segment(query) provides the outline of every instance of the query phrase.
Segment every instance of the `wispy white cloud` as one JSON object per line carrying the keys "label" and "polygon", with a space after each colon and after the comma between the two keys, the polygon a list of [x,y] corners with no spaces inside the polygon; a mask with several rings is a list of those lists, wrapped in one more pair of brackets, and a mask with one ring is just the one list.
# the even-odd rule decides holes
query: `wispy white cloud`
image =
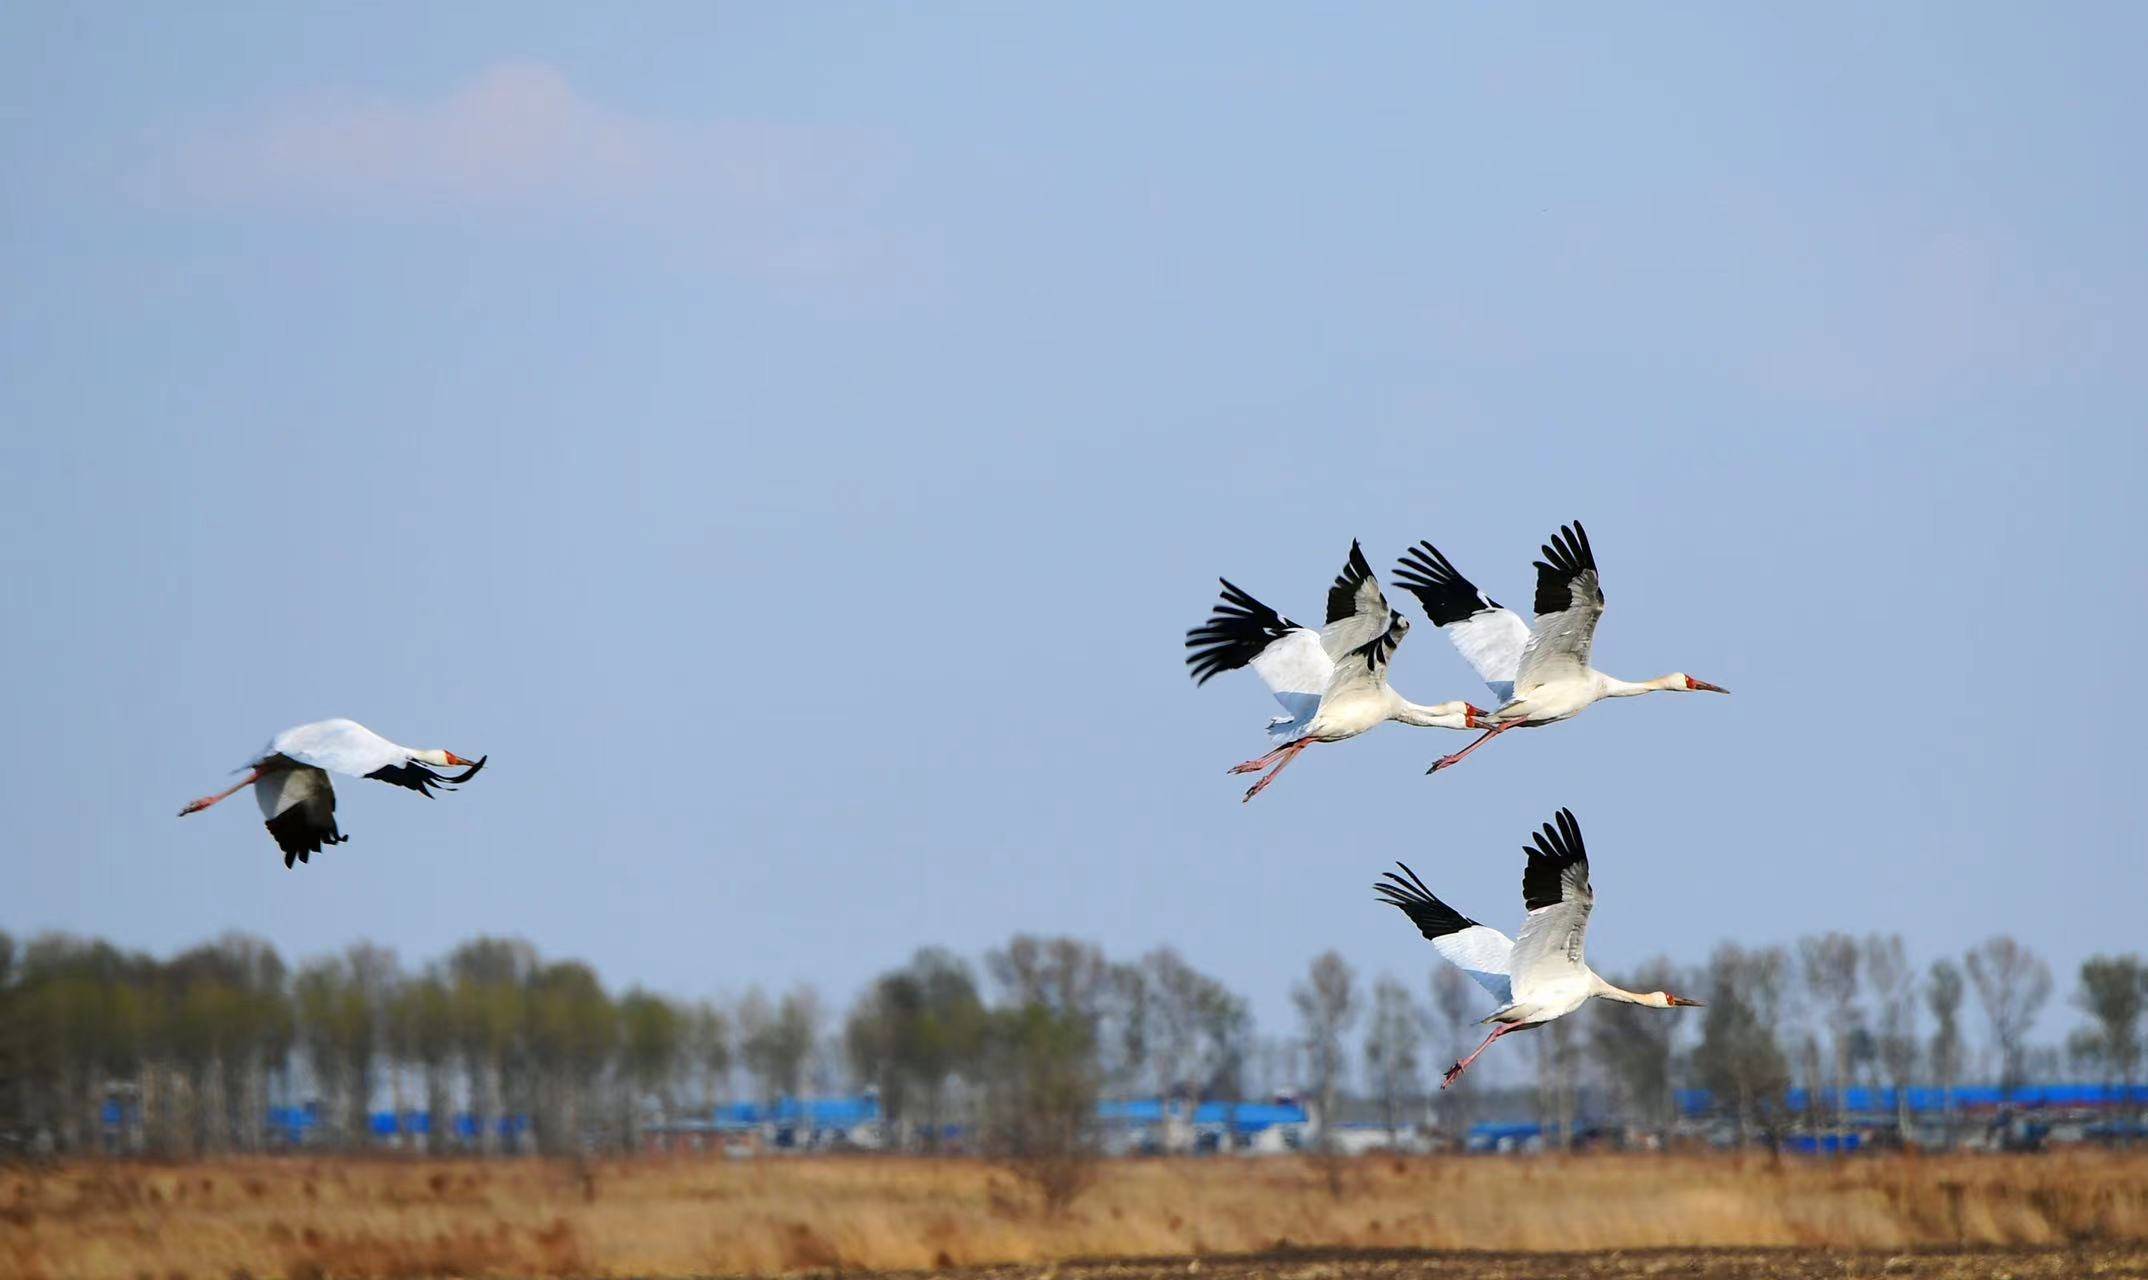
{"label": "wispy white cloud", "polygon": [[810,273],[840,272],[886,237],[870,227],[875,207],[889,195],[896,166],[893,146],[871,133],[748,121],[663,119],[611,109],[579,93],[557,69],[540,63],[506,63],[489,68],[445,95],[422,100],[325,96],[194,127],[163,143],[139,188],[158,207],[204,210],[282,210],[381,220],[564,219],[712,239],[779,271]]}

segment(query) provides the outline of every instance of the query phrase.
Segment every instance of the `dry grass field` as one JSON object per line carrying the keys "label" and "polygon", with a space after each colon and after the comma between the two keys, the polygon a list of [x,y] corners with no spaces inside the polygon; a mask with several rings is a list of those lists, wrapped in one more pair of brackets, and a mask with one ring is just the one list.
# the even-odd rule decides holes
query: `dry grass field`
{"label": "dry grass field", "polygon": [[1009,1174],[982,1163],[884,1158],[674,1159],[604,1162],[252,1159],[179,1165],[89,1164],[0,1172],[0,1275],[28,1280],[229,1280],[234,1277],[686,1276],[997,1266],[1012,1274],[1106,1277],[1284,1275],[1319,1280],[1382,1276],[2148,1275],[2148,1157],[2085,1153],[2038,1157],[1888,1157],[1829,1162],[1756,1157],[1378,1158],[1346,1163],[1339,1200],[1318,1167],[1298,1159],[1112,1161],[1094,1188],[1062,1216],[1045,1215]]}

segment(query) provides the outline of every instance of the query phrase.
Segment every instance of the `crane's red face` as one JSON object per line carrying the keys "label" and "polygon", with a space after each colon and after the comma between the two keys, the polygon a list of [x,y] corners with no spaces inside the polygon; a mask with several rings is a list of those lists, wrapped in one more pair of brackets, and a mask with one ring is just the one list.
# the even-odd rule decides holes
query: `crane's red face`
{"label": "crane's red face", "polygon": [[1480,722],[1489,714],[1483,710],[1465,702],[1465,727],[1471,731],[1482,727]]}
{"label": "crane's red face", "polygon": [[1665,997],[1670,1007],[1704,1007],[1704,1002],[1699,1000],[1686,998],[1666,993]]}
{"label": "crane's red face", "polygon": [[1728,690],[1719,686],[1687,676],[1685,680],[1687,691],[1707,691],[1728,694]]}
{"label": "crane's red face", "polygon": [[452,752],[443,751],[447,764],[452,767],[462,767],[473,766],[475,762],[459,756]]}

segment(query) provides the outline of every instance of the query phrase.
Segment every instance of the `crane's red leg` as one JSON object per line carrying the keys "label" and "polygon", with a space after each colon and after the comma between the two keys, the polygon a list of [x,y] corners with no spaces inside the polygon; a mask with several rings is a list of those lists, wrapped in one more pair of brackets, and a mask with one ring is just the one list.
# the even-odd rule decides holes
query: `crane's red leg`
{"label": "crane's red leg", "polygon": [[1452,1066],[1443,1076],[1442,1089],[1452,1085],[1493,1041],[1510,1032],[1519,1029],[1517,1025],[1502,1025],[1493,1031],[1481,1045],[1463,1060]]}
{"label": "crane's red leg", "polygon": [[1287,743],[1258,758],[1240,763],[1227,771],[1231,774],[1240,774],[1261,771],[1290,749],[1295,743]]}
{"label": "crane's red leg", "polygon": [[1486,732],[1481,737],[1459,752],[1445,756],[1434,762],[1427,772],[1434,773],[1456,764],[1490,740],[1511,729],[1519,727],[1526,722],[1514,721],[1494,727]]}
{"label": "crane's red leg", "polygon": [[1274,781],[1277,776],[1311,743],[1312,739],[1301,739],[1288,745],[1280,750],[1281,759],[1271,771],[1257,781],[1244,795],[1242,803],[1252,799]]}
{"label": "crane's red leg", "polygon": [[224,791],[189,802],[180,812],[178,816],[185,816],[212,806],[259,780],[264,771],[257,768],[249,772],[248,776]]}

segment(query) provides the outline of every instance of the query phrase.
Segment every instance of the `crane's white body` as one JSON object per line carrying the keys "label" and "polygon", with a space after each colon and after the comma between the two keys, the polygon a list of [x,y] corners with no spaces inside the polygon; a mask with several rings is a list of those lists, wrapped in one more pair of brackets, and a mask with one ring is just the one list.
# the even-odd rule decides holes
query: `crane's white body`
{"label": "crane's white body", "polygon": [[[1304,738],[1328,743],[1354,737],[1389,721],[1428,727],[1473,728],[1476,710],[1465,703],[1417,704],[1401,696],[1384,677],[1357,664],[1347,668],[1338,665],[1328,648],[1327,633],[1300,627],[1292,631],[1249,663],[1288,714],[1273,718],[1267,726],[1270,739],[1280,744]],[[1347,636],[1335,641],[1345,645]]]}
{"label": "crane's white body", "polygon": [[1246,793],[1247,800],[1264,788],[1305,745],[1349,739],[1389,721],[1426,727],[1478,728],[1478,709],[1463,701],[1426,706],[1404,699],[1387,682],[1387,663],[1409,629],[1409,620],[1389,607],[1358,544],[1353,543],[1349,560],[1329,592],[1326,626],[1317,631],[1292,622],[1224,579],[1222,598],[1205,624],[1188,632],[1189,663],[1198,684],[1222,671],[1251,666],[1287,713],[1269,720],[1268,733],[1278,747],[1267,755],[1236,767],[1232,772],[1252,772],[1281,761]]}
{"label": "crane's white body", "polygon": [[[1398,567],[1397,582],[1419,597],[1431,617],[1501,701],[1484,719],[1490,731],[1481,742],[1509,728],[1549,724],[1573,717],[1602,699],[1663,691],[1728,691],[1678,672],[1647,681],[1629,683],[1592,667],[1593,636],[1605,606],[1600,578],[1584,528],[1577,522],[1560,530],[1542,549],[1545,559],[1536,562],[1535,619],[1533,625],[1482,593],[1428,542],[1420,543]],[[1475,744],[1433,765],[1433,771],[1459,761]]]}
{"label": "crane's white body", "polygon": [[[1573,1013],[1593,997],[1662,1008],[1699,1003],[1660,993],[1632,993],[1604,980],[1585,961],[1585,935],[1594,900],[1580,831],[1570,811],[1564,810],[1535,837],[1523,883],[1526,917],[1517,939],[1461,915],[1432,894],[1406,865],[1398,864],[1409,879],[1390,873],[1377,888],[1384,900],[1404,910],[1443,958],[1456,965],[1501,1003],[1483,1022],[1499,1025],[1477,1052],[1505,1033],[1534,1027]],[[1476,1057],[1475,1052],[1447,1074],[1450,1084]]]}
{"label": "crane's white body", "polygon": [[355,777],[364,777],[379,770],[415,761],[435,767],[449,767],[445,751],[404,747],[381,736],[353,720],[334,718],[290,728],[276,735],[252,764],[257,765],[281,755],[302,765]]}

